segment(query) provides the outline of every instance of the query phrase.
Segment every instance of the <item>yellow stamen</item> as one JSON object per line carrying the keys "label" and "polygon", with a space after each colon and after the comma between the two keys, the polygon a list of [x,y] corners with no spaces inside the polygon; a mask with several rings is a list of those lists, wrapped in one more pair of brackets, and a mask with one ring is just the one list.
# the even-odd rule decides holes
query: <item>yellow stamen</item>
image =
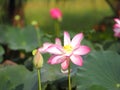
{"label": "yellow stamen", "polygon": [[67,53],[73,52],[72,51],[73,49],[71,45],[69,43],[67,46],[66,44],[63,48],[66,52]]}

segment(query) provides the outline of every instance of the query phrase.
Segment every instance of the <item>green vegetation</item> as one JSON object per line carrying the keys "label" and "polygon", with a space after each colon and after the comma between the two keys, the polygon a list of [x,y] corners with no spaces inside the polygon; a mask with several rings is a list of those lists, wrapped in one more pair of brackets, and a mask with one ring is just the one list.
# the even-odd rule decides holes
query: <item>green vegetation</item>
{"label": "green vegetation", "polygon": [[[72,90],[120,90],[120,71],[119,73],[120,65],[120,38],[114,37],[114,33],[112,29],[114,23],[113,18],[114,14],[108,5],[104,0],[56,0],[59,2],[55,2],[55,0],[26,0],[24,8],[24,13],[20,14],[20,16],[25,15],[25,19],[24,17],[18,20],[14,20],[10,23],[5,23],[1,22],[0,25],[0,78],[1,82],[0,86],[0,90],[38,90],[38,86],[37,73],[33,65],[33,58],[32,51],[35,49],[39,49],[45,42],[54,43],[56,36],[55,27],[54,29],[55,20],[52,19],[49,12],[51,8],[56,7],[60,8],[63,14],[62,18],[62,22],[59,22],[61,31],[58,36],[63,42],[63,29],[69,32],[72,38],[77,32],[83,32],[85,37],[84,37],[83,41],[79,44],[89,46],[92,51],[87,55],[81,56],[84,60],[83,66],[79,67],[71,63],[71,76]],[[48,59],[50,58],[50,54],[46,53],[47,54],[42,54],[44,59],[44,63],[41,69],[41,78],[42,90],[68,90],[68,86],[67,84],[68,80],[66,71],[61,71],[60,65],[52,65],[48,64]],[[7,14],[2,15],[7,17]],[[57,28],[60,27],[56,25]],[[1,8],[0,6],[0,10],[2,10]],[[11,12],[10,15],[11,17]],[[25,21],[25,26],[24,24]]]}

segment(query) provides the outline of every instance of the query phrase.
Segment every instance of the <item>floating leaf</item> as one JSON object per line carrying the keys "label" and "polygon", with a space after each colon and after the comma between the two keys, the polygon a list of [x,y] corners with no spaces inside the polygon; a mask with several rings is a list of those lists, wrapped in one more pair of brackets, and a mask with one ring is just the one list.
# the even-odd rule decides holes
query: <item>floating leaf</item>
{"label": "floating leaf", "polygon": [[[80,67],[78,70],[77,76],[76,79],[78,83],[78,85],[77,90],[91,90],[90,88],[94,85],[100,86],[100,88],[102,87],[106,89],[104,90],[119,90],[120,88],[120,54],[119,56],[116,52],[108,51],[101,51],[99,52],[90,52],[92,53],[88,55],[85,59],[83,67]],[[92,89],[95,90],[102,90],[100,89]]]}

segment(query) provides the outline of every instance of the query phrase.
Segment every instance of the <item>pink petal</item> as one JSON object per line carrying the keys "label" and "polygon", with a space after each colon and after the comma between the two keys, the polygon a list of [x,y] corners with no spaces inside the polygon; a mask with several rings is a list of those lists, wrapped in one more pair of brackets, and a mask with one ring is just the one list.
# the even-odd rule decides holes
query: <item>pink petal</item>
{"label": "pink petal", "polygon": [[70,37],[69,33],[65,31],[64,34],[64,46],[70,44]]}
{"label": "pink petal", "polygon": [[61,40],[58,38],[55,39],[55,44],[57,44],[61,46],[62,44],[61,45]]}
{"label": "pink petal", "polygon": [[75,35],[72,40],[71,45],[74,47],[78,47],[80,44],[83,38],[83,33],[78,33],[80,34]]}
{"label": "pink petal", "polygon": [[115,18],[114,21],[119,24],[120,24],[120,20],[117,18]]}
{"label": "pink petal", "polygon": [[51,54],[62,54],[63,52],[62,46],[61,48],[60,46],[56,44],[55,46],[55,44],[50,46],[46,49],[46,51]]}
{"label": "pink petal", "polygon": [[120,33],[114,33],[114,34],[115,37],[119,37],[120,39]]}
{"label": "pink petal", "polygon": [[53,8],[50,10],[50,14],[53,19],[57,19],[62,17],[62,15],[61,11],[57,8]]}
{"label": "pink petal", "polygon": [[112,30],[116,33],[120,33],[120,28],[115,28]]}
{"label": "pink petal", "polygon": [[76,55],[84,55],[89,53],[91,49],[87,46],[82,46],[84,45],[81,46],[72,52]]}
{"label": "pink petal", "polygon": [[72,55],[70,58],[73,63],[79,66],[82,66],[83,64],[83,60],[81,56],[76,55]]}
{"label": "pink petal", "polygon": [[120,28],[120,24],[116,24],[112,27],[116,28]]}
{"label": "pink petal", "polygon": [[51,64],[57,64],[62,63],[65,59],[65,57],[61,55],[53,55],[49,58],[48,63]]}
{"label": "pink petal", "polygon": [[61,65],[61,68],[64,70],[68,69],[69,64],[69,60],[65,60]]}
{"label": "pink petal", "polygon": [[51,46],[52,45],[54,44],[50,43],[45,43],[44,42],[43,47],[38,48],[38,51],[42,53],[45,53],[47,48]]}

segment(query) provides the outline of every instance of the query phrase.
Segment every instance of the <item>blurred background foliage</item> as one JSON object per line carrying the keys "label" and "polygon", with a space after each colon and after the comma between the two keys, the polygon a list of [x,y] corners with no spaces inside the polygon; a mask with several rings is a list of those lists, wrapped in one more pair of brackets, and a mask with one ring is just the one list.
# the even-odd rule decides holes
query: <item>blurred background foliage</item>
{"label": "blurred background foliage", "polygon": [[[49,12],[50,8],[57,7],[59,7],[63,13],[63,22],[61,24],[61,29],[64,30],[75,30],[76,32],[83,31],[87,30],[92,29],[96,26],[96,24],[100,23],[101,20],[108,16],[112,16],[114,14],[110,7],[109,6],[106,2],[105,0],[97,1],[99,0],[84,0],[86,1],[80,0],[56,0],[58,2],[55,2],[55,0],[41,0],[37,1],[38,0],[33,0],[29,2],[29,0],[28,1],[25,7],[25,12],[27,23],[30,23],[32,19],[33,20],[38,20],[40,24],[40,27],[47,31],[47,32],[51,33],[53,29],[53,23],[50,17]],[[33,7],[34,5],[34,9]]]}
{"label": "blurred background foliage", "polygon": [[[79,32],[81,30],[89,30],[90,28],[94,28],[96,24],[97,24],[104,18],[108,16],[112,16],[114,14],[107,2],[104,0],[99,1],[97,0],[84,0],[86,1],[80,0],[26,0],[1,0],[1,5],[2,7],[0,8],[2,13],[0,14],[1,16],[1,22],[5,22],[3,21],[9,22],[7,21],[8,19],[6,18],[12,19],[16,14],[20,14],[23,18],[24,15],[25,19],[25,23],[28,24],[30,24],[32,20],[36,20],[39,22],[40,26],[43,30],[45,30],[50,33],[53,29],[53,23],[50,17],[49,12],[50,8],[57,7],[59,7],[63,13],[63,21],[61,27],[63,31],[63,29],[70,30],[76,30],[76,32]],[[11,10],[8,9],[12,8],[11,9]]]}
{"label": "blurred background foliage", "polygon": [[[116,11],[118,7],[117,7],[116,3],[118,3],[118,0],[100,0],[102,1],[94,0],[84,0],[86,1],[80,0],[3,0],[5,1],[1,1],[1,6],[0,8],[2,13],[0,15],[0,19],[1,23],[7,23],[11,24],[15,26],[16,24],[16,22],[14,20],[14,16],[18,14],[21,16],[20,22],[22,27],[25,25],[30,25],[33,20],[39,21],[38,22],[40,27],[43,31],[44,32],[50,34],[54,34],[54,30],[53,29],[54,25],[54,21],[51,18],[49,14],[49,10],[52,8],[57,7],[61,10],[63,14],[62,21],[60,24],[62,32],[64,30],[74,31],[73,32],[77,33],[82,31],[83,32],[87,34],[87,35],[86,36],[89,36],[90,40],[92,40],[96,41],[95,37],[91,39],[90,35],[88,35],[88,34],[94,32],[99,31],[94,35],[98,34],[96,35],[102,40],[107,38],[107,39],[111,38],[113,33],[112,34],[113,17],[116,17],[117,15],[117,11]],[[98,32],[101,31],[105,33],[102,34]],[[109,34],[106,34],[107,33]]]}

